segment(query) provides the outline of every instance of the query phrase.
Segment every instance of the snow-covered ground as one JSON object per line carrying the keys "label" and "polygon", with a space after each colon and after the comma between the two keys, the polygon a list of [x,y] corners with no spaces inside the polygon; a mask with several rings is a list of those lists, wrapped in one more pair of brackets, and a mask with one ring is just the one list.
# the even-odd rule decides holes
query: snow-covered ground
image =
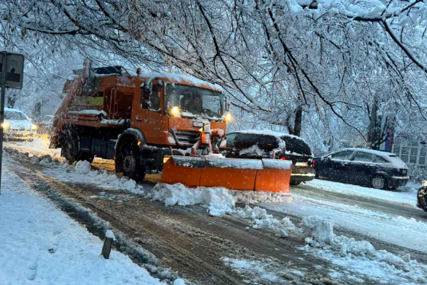
{"label": "snow-covered ground", "polygon": [[398,189],[393,191],[389,190],[382,190],[366,187],[323,180],[315,179],[297,187],[303,189],[310,187],[314,188],[321,191],[341,193],[343,194],[363,197],[373,199],[402,204],[410,205],[416,207],[417,195],[417,189],[421,186],[417,184],[408,183],[408,185],[399,187]]}
{"label": "snow-covered ground", "polygon": [[4,146],[7,147],[12,147],[22,152],[27,152],[32,155],[47,155],[47,154],[55,158],[60,158],[60,149],[50,149],[49,146],[50,142],[47,136],[40,136],[40,137],[33,139],[35,140],[31,142],[21,141],[23,142],[17,141],[4,142]]}
{"label": "snow-covered ground", "polygon": [[103,243],[99,238],[94,236],[78,223],[73,220],[43,197],[29,190],[23,182],[11,172],[6,161],[2,178],[2,192],[0,196],[0,215],[1,219],[0,228],[0,274],[1,284],[137,284],[165,284],[149,275],[147,271],[135,264],[126,256],[119,252],[113,250],[108,261],[100,255]]}
{"label": "snow-covered ground", "polygon": [[355,205],[349,205],[317,199],[308,198],[303,196],[293,195],[295,201],[290,204],[275,203],[261,204],[262,207],[270,210],[303,217],[314,216],[321,217],[332,222],[337,226],[393,244],[411,249],[418,250],[427,253],[427,223],[412,218],[408,218],[364,209]]}
{"label": "snow-covered ground", "polygon": [[[247,220],[248,224],[247,230],[272,230],[277,236],[285,239],[291,236],[305,239],[306,246],[301,248],[302,252],[322,258],[338,266],[341,270],[329,272],[330,277],[339,280],[344,277],[353,279],[355,283],[362,283],[366,277],[379,283],[404,284],[418,284],[423,282],[427,272],[426,265],[419,263],[408,255],[400,255],[377,249],[368,241],[335,234],[333,226],[360,233],[360,235],[421,252],[427,253],[426,247],[427,239],[425,235],[427,224],[423,221],[377,211],[368,210],[359,206],[328,199],[328,192],[336,192],[351,196],[359,196],[413,207],[416,199],[416,185],[401,187],[399,191],[386,191],[320,180],[315,180],[297,188],[307,192],[315,190],[326,193],[322,199],[293,194],[293,203],[289,196],[263,193],[232,191],[221,188],[204,188],[190,189],[182,185],[173,185],[159,184],[154,187],[147,185],[140,185],[126,178],[121,178],[104,170],[93,170],[88,162],[80,162],[71,167],[65,164],[47,159],[40,161],[12,151],[5,150],[11,155],[21,159],[25,159],[44,166],[43,173],[64,181],[91,184],[100,187],[127,191],[164,202],[167,206],[178,206],[201,205],[213,216],[231,215]],[[260,263],[256,260],[241,260],[237,258],[224,257],[223,262],[242,275],[254,272],[263,280],[270,281],[274,280],[279,283],[283,281],[282,275],[272,270],[268,264]],[[277,219],[267,209],[304,218],[302,224],[294,224],[288,217]],[[235,207],[236,202],[257,205],[240,208]]]}

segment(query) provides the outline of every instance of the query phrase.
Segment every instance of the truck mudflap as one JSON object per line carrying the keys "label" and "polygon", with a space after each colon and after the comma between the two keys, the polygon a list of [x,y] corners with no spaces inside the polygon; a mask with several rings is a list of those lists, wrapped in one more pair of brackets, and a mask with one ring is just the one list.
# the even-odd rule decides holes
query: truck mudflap
{"label": "truck mudflap", "polygon": [[195,157],[173,156],[163,166],[162,182],[170,184],[181,183],[189,187],[222,187],[235,190],[252,191],[262,191],[277,192],[289,194],[289,185],[290,183],[292,162],[272,159],[263,159],[259,160],[253,159],[208,158],[202,157]]}

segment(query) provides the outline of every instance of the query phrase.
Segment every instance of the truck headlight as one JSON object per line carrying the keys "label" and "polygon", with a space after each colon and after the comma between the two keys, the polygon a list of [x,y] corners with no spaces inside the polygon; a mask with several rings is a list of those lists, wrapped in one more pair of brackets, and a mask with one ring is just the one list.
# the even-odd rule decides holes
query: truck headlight
{"label": "truck headlight", "polygon": [[179,108],[176,106],[175,106],[170,109],[170,113],[174,116],[178,116],[180,113]]}
{"label": "truck headlight", "polygon": [[37,130],[38,128],[38,126],[34,124],[33,124],[31,128],[33,130]]}
{"label": "truck headlight", "polygon": [[9,124],[5,122],[1,124],[1,125],[4,130],[7,130],[9,128]]}
{"label": "truck headlight", "polygon": [[224,117],[224,119],[226,122],[230,122],[232,120],[232,116],[231,113],[226,113]]}

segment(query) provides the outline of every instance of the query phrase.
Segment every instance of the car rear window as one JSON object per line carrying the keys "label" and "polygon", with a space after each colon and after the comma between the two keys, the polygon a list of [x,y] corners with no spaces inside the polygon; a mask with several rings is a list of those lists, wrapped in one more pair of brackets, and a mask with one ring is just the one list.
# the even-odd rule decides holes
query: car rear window
{"label": "car rear window", "polygon": [[227,147],[231,147],[237,149],[244,149],[249,148],[256,145],[261,149],[265,151],[270,151],[276,148],[278,148],[278,144],[277,139],[273,136],[266,135],[250,134],[231,134],[227,136]]}
{"label": "car rear window", "polygon": [[357,152],[353,160],[355,161],[362,162],[373,162],[375,156],[370,153],[362,152]]}
{"label": "car rear window", "polygon": [[302,155],[310,156],[312,155],[310,147],[302,140],[300,139],[289,137],[284,136],[283,138],[282,136],[282,140],[284,140],[286,145],[286,150],[287,152],[296,153]]}
{"label": "car rear window", "polygon": [[377,155],[375,155],[374,160],[374,162],[379,163],[390,163],[389,161],[384,158]]}
{"label": "car rear window", "polygon": [[353,151],[341,151],[339,152],[338,152],[334,154],[331,155],[332,159],[339,160],[349,160],[353,153]]}

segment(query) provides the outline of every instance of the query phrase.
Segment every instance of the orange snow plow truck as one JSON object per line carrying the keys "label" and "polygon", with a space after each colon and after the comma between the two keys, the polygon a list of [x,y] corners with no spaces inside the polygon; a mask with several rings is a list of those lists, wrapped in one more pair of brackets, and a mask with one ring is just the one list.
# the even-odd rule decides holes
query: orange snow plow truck
{"label": "orange snow plow truck", "polygon": [[291,172],[291,162],[272,159],[231,159],[222,157],[219,153],[221,143],[226,130],[226,122],[231,120],[231,115],[228,111],[228,101],[222,93],[221,87],[194,78],[176,74],[158,74],[142,75],[137,70],[137,75],[133,76],[119,66],[92,68],[86,60],[82,70],[74,71],[75,77],[67,81],[64,87],[65,98],[55,114],[50,148],[61,148],[61,154],[71,163],[80,160],[92,161],[95,156],[107,159],[114,159],[116,172],[122,172],[126,176],[139,182],[143,180],[146,174],[162,172],[162,183],[181,183],[189,187],[205,186],[210,187],[222,187],[239,190],[267,191],[289,193],[289,184]]}

